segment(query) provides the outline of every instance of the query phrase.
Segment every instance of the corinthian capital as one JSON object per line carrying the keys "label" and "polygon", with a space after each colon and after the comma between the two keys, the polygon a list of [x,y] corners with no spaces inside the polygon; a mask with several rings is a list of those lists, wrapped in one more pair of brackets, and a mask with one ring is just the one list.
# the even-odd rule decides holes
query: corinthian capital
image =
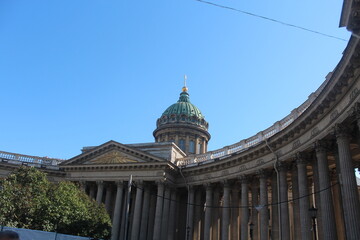
{"label": "corinthian capital", "polygon": [[99,186],[103,186],[104,184],[105,183],[101,180],[97,181],[96,180],[96,184]]}
{"label": "corinthian capital", "polygon": [[277,167],[278,170],[282,171],[286,171],[290,169],[291,165],[289,163],[285,162],[278,162]]}
{"label": "corinthian capital", "polygon": [[239,175],[239,179],[241,183],[249,183],[249,179],[250,181],[249,176],[245,175],[241,175],[240,177]]}
{"label": "corinthian capital", "polygon": [[303,152],[299,152],[295,154],[295,161],[297,165],[302,164],[306,164],[310,161],[311,157],[311,154],[309,153]]}
{"label": "corinthian capital", "polygon": [[336,124],[334,128],[336,137],[339,138],[346,138],[344,137],[349,138],[350,136],[350,131],[349,127],[343,124]]}
{"label": "corinthian capital", "polygon": [[331,142],[324,140],[319,140],[314,143],[314,147],[316,152],[326,152],[330,149],[331,143]]}
{"label": "corinthian capital", "polygon": [[271,171],[266,169],[261,169],[257,171],[256,174],[257,174],[259,178],[265,178],[265,179],[269,177],[271,175]]}
{"label": "corinthian capital", "polygon": [[348,112],[349,116],[355,119],[356,120],[360,120],[360,103],[358,102],[356,102],[351,108]]}

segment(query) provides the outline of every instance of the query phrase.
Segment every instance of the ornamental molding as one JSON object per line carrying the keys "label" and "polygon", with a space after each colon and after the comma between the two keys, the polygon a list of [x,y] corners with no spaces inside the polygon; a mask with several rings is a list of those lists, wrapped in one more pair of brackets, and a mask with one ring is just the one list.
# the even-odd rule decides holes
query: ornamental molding
{"label": "ornamental molding", "polygon": [[[328,131],[328,127],[322,126],[321,127],[316,124],[328,116],[333,121],[337,120],[343,113],[343,109],[347,109],[347,105],[340,111],[336,108],[336,114],[332,114],[331,118],[329,114],[333,108],[347,93],[351,88],[355,81],[354,74],[355,68],[346,65],[350,62],[351,54],[360,50],[359,44],[357,39],[352,38],[349,42],[343,57],[327,82],[322,91],[304,113],[297,118],[289,127],[271,137],[271,146],[274,151],[278,152],[292,141],[294,141],[294,147],[301,151],[304,145],[309,145],[309,140],[304,141],[299,140],[310,131],[311,133],[307,139],[311,139],[312,136],[324,135],[324,131]],[[249,149],[225,155],[215,159],[208,158],[202,155],[195,155],[195,158],[203,160],[189,164],[182,170],[191,174],[196,172],[198,175],[201,171],[199,169],[209,168],[213,169],[220,168],[236,165],[241,165],[236,168],[240,171],[248,170],[248,163],[271,153],[264,140]],[[220,150],[209,152],[213,154]],[[277,154],[279,158],[283,154]],[[229,146],[225,149],[232,149]],[[288,152],[289,150],[284,151]]]}
{"label": "ornamental molding", "polygon": [[137,163],[113,164],[91,165],[80,165],[62,166],[61,169],[62,169],[66,172],[81,171],[107,171],[111,170],[116,171],[131,171],[135,170],[144,171],[155,171],[160,169],[163,170],[167,170],[171,172],[169,173],[177,172],[177,167],[170,162],[163,162],[161,163]]}
{"label": "ornamental molding", "polygon": [[91,164],[120,164],[132,162],[162,162],[166,161],[166,160],[147,153],[122,144],[115,141],[109,141],[101,145],[72,158],[63,162],[58,166],[65,168],[72,165]]}

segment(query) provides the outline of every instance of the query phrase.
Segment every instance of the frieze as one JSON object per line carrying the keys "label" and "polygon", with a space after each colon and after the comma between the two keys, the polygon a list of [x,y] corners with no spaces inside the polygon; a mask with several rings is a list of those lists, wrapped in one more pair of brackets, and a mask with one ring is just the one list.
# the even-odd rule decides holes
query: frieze
{"label": "frieze", "polygon": [[334,110],[330,115],[330,120],[334,120],[339,114],[337,110]]}
{"label": "frieze", "polygon": [[297,139],[297,140],[293,142],[292,150],[293,149],[295,149],[301,145],[300,139]]}
{"label": "frieze", "polygon": [[[348,108],[347,101],[348,103],[348,98],[343,98],[347,91],[344,91],[343,87],[350,87],[350,84],[347,85],[347,82],[354,80],[348,78],[349,76],[353,76],[353,73],[349,73],[346,77],[348,79],[343,78],[340,80],[338,75],[342,72],[338,70],[334,72],[333,79],[336,72],[336,81],[345,81],[339,84],[333,83],[335,81],[328,82],[331,88],[326,90],[328,96],[333,95],[324,101],[314,106],[306,120],[308,127],[315,120],[320,123],[321,129],[317,126],[316,127],[312,126],[308,131],[312,137],[319,134],[324,129],[328,129],[327,125],[331,128],[333,123],[329,122],[329,119],[333,120],[340,115],[338,110],[331,112],[329,118],[323,118],[326,116],[320,116],[325,113],[328,114],[329,109],[324,109],[324,107],[334,107],[336,99],[346,104],[339,105],[343,108]],[[271,138],[271,145],[277,150],[276,154],[278,157],[283,155],[282,151],[283,151],[287,154],[291,148],[291,146],[288,141],[293,140],[293,149],[298,147],[302,144],[308,143],[306,142],[299,141],[299,139],[295,140],[291,139],[294,135],[294,127],[292,130],[288,131],[284,134],[279,137]],[[238,166],[238,172],[242,172],[258,166],[258,160],[252,161],[252,157],[255,152],[246,152],[245,154],[241,153],[242,156],[233,159],[229,159],[229,161],[234,161],[230,164],[241,163],[243,161],[249,160],[250,162],[246,165]],[[344,133],[343,129],[339,129],[339,127],[337,127],[336,135],[340,135]],[[358,90],[351,92],[353,99],[356,94],[360,94]],[[255,149],[252,151],[258,151],[256,154],[262,153],[261,149]],[[342,61],[336,69],[341,69],[343,62]],[[284,149],[281,150],[275,148],[275,146],[279,146]],[[350,68],[346,68],[347,71],[353,71],[354,69]],[[301,130],[299,133],[302,134],[305,130]],[[193,170],[189,169],[193,174],[195,169]],[[229,162],[225,165],[230,166]],[[300,122],[297,126],[301,126]],[[352,48],[347,50],[352,51]],[[295,135],[298,136],[298,131]],[[325,98],[321,95],[322,99]],[[302,127],[306,127],[303,124]],[[335,87],[331,87],[335,85]],[[243,160],[241,161],[241,157]]]}
{"label": "frieze", "polygon": [[318,127],[317,126],[313,128],[311,132],[311,137],[313,137],[317,135],[320,131]]}
{"label": "frieze", "polygon": [[360,103],[358,102],[356,102],[351,108],[348,112],[349,117],[354,117],[356,119],[360,119]]}
{"label": "frieze", "polygon": [[243,165],[239,166],[238,170],[239,172],[246,171],[247,170],[247,166],[246,165]]}
{"label": "frieze", "polygon": [[207,179],[211,179],[212,178],[212,174],[206,174],[205,177]]}
{"label": "frieze", "polygon": [[358,88],[355,87],[351,92],[349,97],[350,99],[350,103],[358,96],[359,92]]}
{"label": "frieze", "polygon": [[195,180],[195,178],[191,176],[190,176],[186,178],[187,180],[187,181],[191,182]]}
{"label": "frieze", "polygon": [[265,163],[263,159],[260,159],[256,161],[256,166],[259,166],[264,164]]}

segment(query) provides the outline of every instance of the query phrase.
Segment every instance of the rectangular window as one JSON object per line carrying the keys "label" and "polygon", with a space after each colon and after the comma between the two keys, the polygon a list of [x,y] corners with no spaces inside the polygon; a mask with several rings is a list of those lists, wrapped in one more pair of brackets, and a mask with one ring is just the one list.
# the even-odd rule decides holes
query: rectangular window
{"label": "rectangular window", "polygon": [[179,142],[179,146],[181,150],[185,151],[185,140],[184,139],[180,139]]}
{"label": "rectangular window", "polygon": [[199,143],[197,145],[197,151],[198,153],[202,153],[202,145],[203,144]]}
{"label": "rectangular window", "polygon": [[189,153],[195,153],[195,145],[194,141],[190,141],[189,144]]}

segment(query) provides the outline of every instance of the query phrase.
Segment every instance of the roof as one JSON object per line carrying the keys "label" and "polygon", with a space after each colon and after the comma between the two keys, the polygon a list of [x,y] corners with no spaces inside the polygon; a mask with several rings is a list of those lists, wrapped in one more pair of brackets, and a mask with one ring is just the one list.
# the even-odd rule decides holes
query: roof
{"label": "roof", "polygon": [[199,109],[193,104],[190,101],[189,95],[187,91],[184,91],[180,93],[179,101],[178,99],[177,103],[173,104],[165,110],[162,116],[170,116],[175,115],[180,116],[184,115],[190,117],[196,116],[199,119],[204,119],[204,117]]}

